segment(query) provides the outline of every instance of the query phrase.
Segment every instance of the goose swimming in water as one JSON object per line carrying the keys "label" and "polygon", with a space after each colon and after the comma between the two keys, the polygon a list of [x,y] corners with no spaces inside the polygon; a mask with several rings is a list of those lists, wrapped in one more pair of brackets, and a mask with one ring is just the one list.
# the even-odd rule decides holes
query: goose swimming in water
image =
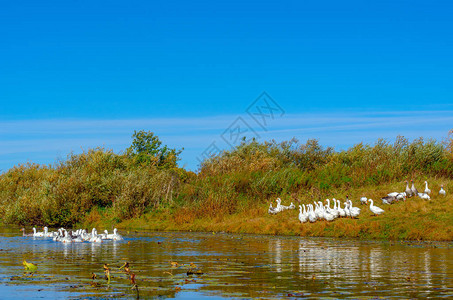
{"label": "goose swimming in water", "polygon": [[44,232],[37,232],[36,228],[34,226],[33,229],[33,237],[44,237]]}
{"label": "goose swimming in water", "polygon": [[48,226],[44,227],[44,231],[43,236],[46,237],[54,237],[55,235],[55,233],[54,232],[50,232],[48,231],[48,227],[46,227]]}
{"label": "goose swimming in water", "polygon": [[114,228],[113,233],[113,235],[109,235],[109,239],[110,238],[115,241],[119,241],[124,239],[123,238],[119,233],[118,235],[117,228]]}
{"label": "goose swimming in water", "polygon": [[441,190],[440,188],[439,195],[441,195],[446,196],[446,192],[443,188],[443,185],[441,185]]}
{"label": "goose swimming in water", "polygon": [[64,230],[64,237],[60,239],[60,242],[65,243],[72,243],[72,238],[71,238],[66,230]]}
{"label": "goose swimming in water", "polygon": [[23,237],[33,237],[33,233],[27,234],[25,232],[25,228],[24,228],[19,229],[22,231],[23,235]]}
{"label": "goose swimming in water", "polygon": [[370,203],[370,211],[374,213],[373,214],[377,216],[378,215],[382,214],[384,211],[384,210],[378,207],[373,205],[373,200],[371,199],[369,199]]}

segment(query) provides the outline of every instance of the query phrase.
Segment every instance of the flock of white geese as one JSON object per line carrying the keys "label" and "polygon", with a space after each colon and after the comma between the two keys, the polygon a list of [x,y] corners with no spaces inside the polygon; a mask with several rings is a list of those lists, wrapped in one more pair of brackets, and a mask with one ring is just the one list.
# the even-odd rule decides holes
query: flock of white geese
{"label": "flock of white geese", "polygon": [[[302,223],[310,222],[312,223],[321,220],[332,221],[338,218],[344,217],[357,218],[361,212],[361,208],[357,207],[354,207],[352,202],[347,195],[343,207],[341,207],[341,201],[334,198],[332,199],[333,207],[331,207],[331,199],[325,199],[326,204],[320,201],[305,205],[306,204],[299,205],[299,221]],[[409,197],[417,196],[426,200],[431,200],[430,196],[431,191],[428,187],[428,182],[424,181],[425,189],[421,194],[416,188],[412,179],[412,188],[409,188],[409,184],[406,180],[406,190],[403,192],[392,192],[381,198],[383,204],[391,204],[397,201],[401,200],[405,201]],[[286,210],[295,209],[295,206],[292,202],[289,206],[281,205],[281,198],[277,198],[275,207],[273,207],[271,202],[267,213],[273,215]],[[369,209],[375,216],[380,215],[385,212],[382,208],[375,206],[373,200],[362,196],[360,199],[361,205],[369,203]],[[438,194],[442,196],[447,195],[442,184]]]}
{"label": "flock of white geese", "polygon": [[20,229],[23,231],[23,236],[30,237],[47,238],[51,238],[55,241],[65,243],[80,243],[85,242],[100,243],[106,240],[111,240],[118,241],[123,240],[123,237],[118,233],[116,227],[110,235],[106,229],[104,233],[98,234],[95,228],[92,229],[91,233],[87,233],[86,229],[79,229],[75,231],[69,231],[64,228],[61,228],[56,231],[49,231],[48,227],[44,227],[42,232],[38,232],[34,226],[33,228],[33,233],[27,235],[24,228]]}

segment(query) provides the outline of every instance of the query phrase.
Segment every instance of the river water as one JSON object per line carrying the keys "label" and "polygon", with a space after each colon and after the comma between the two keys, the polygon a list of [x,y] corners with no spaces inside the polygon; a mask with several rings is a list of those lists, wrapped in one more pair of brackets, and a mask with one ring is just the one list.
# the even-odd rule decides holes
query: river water
{"label": "river water", "polygon": [[[319,238],[313,238],[180,232],[121,232],[126,240],[119,242],[107,241],[100,244],[86,243],[64,244],[43,238],[22,237],[19,228],[0,228],[0,299],[36,298],[71,299],[123,298],[133,299],[139,297],[143,299],[155,297],[188,299],[213,298],[290,298],[344,299],[453,297],[453,243],[422,243],[384,242]],[[38,266],[34,273],[26,272],[22,264],[23,259]],[[129,274],[118,268],[129,261]],[[110,280],[105,279],[104,264],[108,264]],[[132,272],[135,276],[136,289],[130,279]],[[97,277],[92,280],[93,272]]]}

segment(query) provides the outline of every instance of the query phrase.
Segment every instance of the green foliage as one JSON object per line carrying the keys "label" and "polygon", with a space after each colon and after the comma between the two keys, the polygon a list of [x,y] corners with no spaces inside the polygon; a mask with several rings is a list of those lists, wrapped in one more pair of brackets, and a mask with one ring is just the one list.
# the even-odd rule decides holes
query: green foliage
{"label": "green foliage", "polygon": [[175,168],[180,155],[183,149],[179,150],[169,148],[166,145],[162,146],[162,143],[158,137],[153,132],[139,131],[135,131],[132,136],[133,140],[131,147],[127,149],[127,154],[132,157],[137,164],[142,165],[149,165],[156,166],[160,168]]}

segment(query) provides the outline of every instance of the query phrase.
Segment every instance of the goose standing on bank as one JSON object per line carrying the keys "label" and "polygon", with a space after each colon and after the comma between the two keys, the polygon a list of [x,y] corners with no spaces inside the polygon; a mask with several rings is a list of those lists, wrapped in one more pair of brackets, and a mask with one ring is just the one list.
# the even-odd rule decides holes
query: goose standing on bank
{"label": "goose standing on bank", "polygon": [[364,196],[360,198],[360,201],[362,205],[365,204],[367,204],[367,197],[364,197]]}
{"label": "goose standing on bank", "polygon": [[308,215],[306,211],[305,205],[303,204],[303,210],[302,212],[302,207],[300,204],[299,207],[299,221],[302,223],[306,223],[308,220]]}
{"label": "goose standing on bank", "polygon": [[345,215],[346,217],[350,217],[351,215],[350,209],[349,208],[349,204],[348,202],[344,202],[345,209],[344,207]]}
{"label": "goose standing on bank", "polygon": [[394,201],[395,201],[396,198],[392,196],[385,196],[387,197],[382,197],[381,199],[384,205],[385,204],[390,204]]}
{"label": "goose standing on bank", "polygon": [[269,215],[270,214],[273,215],[278,213],[277,208],[275,208],[271,205],[273,204],[271,202],[268,210]]}
{"label": "goose standing on bank", "polygon": [[277,204],[276,207],[276,211],[279,212],[283,211],[283,206],[281,204],[281,199],[279,198],[276,199]]}
{"label": "goose standing on bank", "polygon": [[311,204],[307,205],[309,206],[308,218],[311,223],[315,222],[317,220],[317,216],[314,211],[313,209],[313,205]]}
{"label": "goose standing on bank", "polygon": [[407,180],[405,181],[406,183],[406,188],[405,192],[407,196],[408,197],[412,197],[413,195],[412,191],[409,187],[409,184]]}
{"label": "goose standing on bank", "polygon": [[361,209],[357,207],[353,207],[352,201],[350,200],[348,200],[349,204],[350,204],[349,208],[351,212],[351,216],[353,214],[358,216],[360,213]]}
{"label": "goose standing on bank", "polygon": [[360,214],[360,208],[356,207],[353,207],[352,204],[351,200],[349,200],[349,206],[350,214],[351,218],[355,218],[359,216]]}
{"label": "goose standing on bank", "polygon": [[341,209],[341,205],[340,200],[336,200],[338,205],[337,204],[337,209],[339,213],[340,218],[341,217],[345,217],[346,215],[345,211],[342,207]]}
{"label": "goose standing on bank", "polygon": [[439,195],[441,195],[446,196],[446,192],[443,188],[443,185],[441,185],[441,190],[440,188]]}
{"label": "goose standing on bank", "polygon": [[406,194],[407,196],[406,192],[402,192],[404,193],[399,193],[396,197],[397,200],[401,200],[405,201],[406,199]]}
{"label": "goose standing on bank", "polygon": [[424,193],[418,193],[418,196],[423,199],[426,200],[430,200],[430,196],[428,194]]}
{"label": "goose standing on bank", "polygon": [[369,199],[370,203],[370,211],[374,213],[373,214],[377,216],[378,215],[382,214],[384,211],[384,210],[378,207],[373,205],[373,200],[371,199]]}
{"label": "goose standing on bank", "polygon": [[431,191],[428,187],[428,185],[427,181],[423,182],[425,183],[425,188],[424,193],[430,195]]}
{"label": "goose standing on bank", "polygon": [[416,196],[418,195],[418,191],[415,186],[414,183],[413,179],[412,181],[411,179],[412,185],[411,190],[413,195]]}

